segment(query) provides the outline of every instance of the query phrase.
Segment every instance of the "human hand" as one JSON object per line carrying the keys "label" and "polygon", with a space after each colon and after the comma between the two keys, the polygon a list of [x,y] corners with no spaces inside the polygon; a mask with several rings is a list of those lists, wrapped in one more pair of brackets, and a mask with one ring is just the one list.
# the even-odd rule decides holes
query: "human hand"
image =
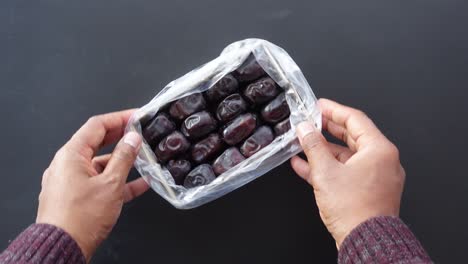
{"label": "human hand", "polygon": [[361,223],[373,217],[380,216],[398,216],[405,176],[405,172],[400,163],[398,149],[383,135],[369,118],[361,111],[324,99],[320,99],[319,104],[322,110],[323,118],[323,129],[328,131],[332,135],[346,143],[348,147],[340,146],[332,143],[328,143],[321,133],[314,126],[312,122],[304,122],[298,125],[297,132],[299,140],[307,157],[307,162],[297,156],[291,159],[291,164],[296,173],[312,185],[321,217],[328,230],[334,238],[338,248],[349,233]]}
{"label": "human hand", "polygon": [[43,175],[41,192],[39,196],[39,205],[36,222],[50,224],[61,228],[71,235],[78,244],[88,262],[99,244],[108,236],[119,216],[124,202],[129,201],[145,192],[148,188],[146,182],[141,178],[126,184],[126,180],[141,145],[141,136],[134,132],[129,132],[117,145],[112,154],[95,157],[100,148],[118,141],[123,135],[125,126],[133,110],[118,112],[101,115],[90,118],[56,154],[52,162]]}

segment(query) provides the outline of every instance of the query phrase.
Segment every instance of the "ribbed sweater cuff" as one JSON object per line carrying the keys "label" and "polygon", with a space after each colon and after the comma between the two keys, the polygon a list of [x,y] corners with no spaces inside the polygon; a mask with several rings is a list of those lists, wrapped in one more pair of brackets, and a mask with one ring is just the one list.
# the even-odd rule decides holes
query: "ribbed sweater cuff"
{"label": "ribbed sweater cuff", "polygon": [[338,255],[338,263],[342,264],[353,263],[399,263],[403,264],[424,263],[432,263],[429,257],[420,243],[407,226],[404,224],[402,220],[396,217],[384,216],[380,216],[368,220],[356,227],[346,238],[341,245]]}
{"label": "ribbed sweater cuff", "polygon": [[86,263],[85,259],[78,245],[73,239],[73,238],[60,228],[46,224],[33,224],[21,233],[0,256],[0,263],[74,263]]}

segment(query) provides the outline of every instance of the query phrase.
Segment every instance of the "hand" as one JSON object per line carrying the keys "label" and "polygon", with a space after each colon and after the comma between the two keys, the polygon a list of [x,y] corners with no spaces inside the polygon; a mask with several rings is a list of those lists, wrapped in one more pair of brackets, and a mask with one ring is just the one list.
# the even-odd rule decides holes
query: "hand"
{"label": "hand", "polygon": [[135,132],[128,133],[117,145],[112,154],[95,157],[100,148],[118,141],[123,135],[125,126],[133,110],[129,110],[92,117],[57,153],[52,162],[43,175],[41,192],[39,196],[39,205],[36,222],[50,224],[61,228],[71,235],[78,244],[88,262],[99,244],[108,236],[119,216],[124,202],[129,201],[145,192],[149,187],[142,178],[126,184],[127,177],[141,145],[141,137]]}
{"label": "hand", "polygon": [[323,129],[328,131],[333,136],[345,142],[348,147],[339,146],[328,142],[311,122],[304,122],[298,125],[297,130],[299,140],[307,157],[308,162],[296,156],[291,159],[291,164],[296,173],[312,185],[321,217],[328,230],[334,238],[338,248],[349,233],[361,223],[372,217],[381,216],[398,216],[405,176],[405,172],[400,163],[398,149],[383,135],[369,118],[361,111],[341,105],[330,100],[320,99],[319,103],[323,114]]}

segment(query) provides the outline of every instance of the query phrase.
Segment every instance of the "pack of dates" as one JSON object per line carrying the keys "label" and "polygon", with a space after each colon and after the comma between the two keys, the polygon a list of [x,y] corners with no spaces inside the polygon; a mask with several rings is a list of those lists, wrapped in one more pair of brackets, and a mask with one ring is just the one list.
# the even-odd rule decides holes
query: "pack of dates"
{"label": "pack of dates", "polygon": [[274,44],[265,40],[252,38],[237,41],[226,46],[218,56],[178,78],[171,81],[163,88],[146,104],[133,113],[127,125],[126,132],[134,131],[142,134],[145,139],[134,165],[144,180],[164,199],[178,209],[191,209],[212,201],[252,181],[285,162],[302,151],[295,132],[295,126],[306,120],[313,121],[317,128],[321,129],[321,114],[315,95],[299,67],[285,50]]}
{"label": "pack of dates", "polygon": [[170,103],[167,107],[163,107],[151,120],[142,121],[142,133],[146,141],[152,148],[159,163],[166,167],[174,179],[175,183],[189,189],[195,187],[208,184],[222,174],[253,155],[271,143],[277,137],[287,132],[290,128],[289,116],[290,111],[284,92],[273,79],[269,77],[251,54],[241,66],[234,71],[226,75],[209,89],[202,93],[195,93]]}

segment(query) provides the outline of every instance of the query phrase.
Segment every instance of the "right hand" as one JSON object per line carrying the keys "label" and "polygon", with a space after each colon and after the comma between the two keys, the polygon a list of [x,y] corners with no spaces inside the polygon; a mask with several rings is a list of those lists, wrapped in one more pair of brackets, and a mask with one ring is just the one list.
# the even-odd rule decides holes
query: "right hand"
{"label": "right hand", "polygon": [[291,160],[291,164],[296,173],[312,185],[321,217],[328,230],[334,238],[338,248],[349,233],[361,223],[373,217],[380,216],[398,216],[405,177],[405,172],[400,163],[398,149],[385,137],[368,117],[361,111],[321,98],[319,102],[323,115],[323,129],[328,131],[332,135],[346,143],[348,148],[327,142],[323,136],[314,126],[312,122],[304,122],[298,125],[297,132],[301,144],[307,157],[308,162],[295,155]]}

